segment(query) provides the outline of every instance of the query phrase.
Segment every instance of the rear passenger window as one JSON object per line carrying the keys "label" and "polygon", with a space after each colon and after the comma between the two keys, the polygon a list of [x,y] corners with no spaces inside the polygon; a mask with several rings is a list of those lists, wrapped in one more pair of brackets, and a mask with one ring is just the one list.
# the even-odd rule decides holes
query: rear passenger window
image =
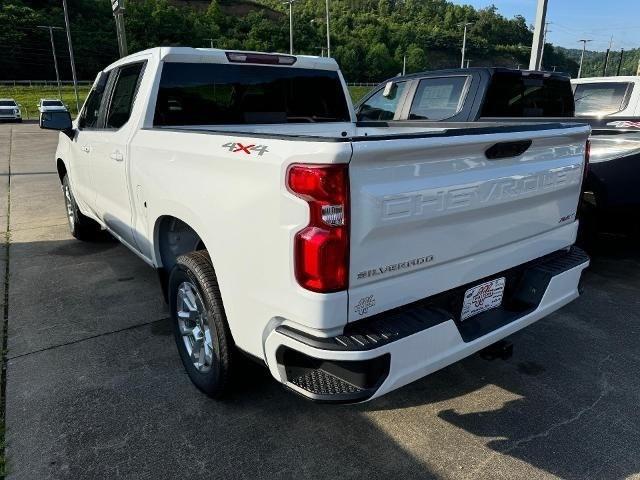
{"label": "rear passenger window", "polygon": [[122,67],[118,70],[105,124],[105,128],[119,129],[127,122],[130,116],[138,85],[144,63],[137,63]]}
{"label": "rear passenger window", "polygon": [[412,103],[409,118],[413,120],[429,120],[438,121],[447,119],[452,117],[460,111],[464,100],[463,95],[468,78],[468,76],[456,76],[454,77],[428,78],[420,81]]}
{"label": "rear passenger window", "polygon": [[363,121],[384,121],[393,120],[396,111],[398,107],[398,103],[403,94],[404,90],[406,86],[406,82],[398,82],[389,87],[386,87],[379,90],[362,104],[358,112],[358,120]]}

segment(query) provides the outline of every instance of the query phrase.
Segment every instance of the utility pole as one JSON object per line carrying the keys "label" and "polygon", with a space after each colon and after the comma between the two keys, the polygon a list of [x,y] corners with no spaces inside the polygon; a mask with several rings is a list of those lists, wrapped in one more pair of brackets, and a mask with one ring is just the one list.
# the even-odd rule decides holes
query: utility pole
{"label": "utility pole", "polygon": [[466,67],[468,70],[470,63],[471,59],[467,59],[466,62]]}
{"label": "utility pole", "polygon": [[79,102],[77,80],[73,50],[70,29],[70,25],[69,21],[67,4],[66,0],[62,0],[64,13],[66,32],[67,36],[71,67],[74,89],[77,111],[78,114],[80,109]]}
{"label": "utility pole", "polygon": [[624,49],[622,47],[620,54],[617,70],[617,72],[616,76],[620,76],[621,69],[623,58],[624,53]]}
{"label": "utility pole", "polygon": [[582,39],[578,41],[583,43],[583,45],[582,52],[580,61],[579,70],[577,76],[577,78],[581,78],[581,76],[586,46],[587,43],[593,41],[590,39]]}
{"label": "utility pole", "polygon": [[544,31],[546,23],[547,5],[549,0],[538,0],[536,14],[535,26],[531,51],[529,70],[540,70],[542,63],[542,51],[544,47]]}
{"label": "utility pole", "polygon": [[289,27],[290,33],[289,31],[290,37],[290,54],[293,55],[293,14],[292,7],[295,0],[287,0],[282,3],[284,4],[288,4],[289,8]]}
{"label": "utility pole", "polygon": [[210,48],[214,49],[214,45],[213,43],[214,39],[212,38],[205,38],[205,40],[209,40],[210,42]]}
{"label": "utility pole", "polygon": [[606,51],[605,55],[605,59],[603,67],[602,76],[606,76],[606,73],[608,66],[610,52],[613,44],[613,36],[611,36],[609,47]]}
{"label": "utility pole", "polygon": [[330,36],[330,21],[329,4],[329,0],[326,0],[326,25],[327,47],[327,57],[331,57]]}
{"label": "utility pole", "polygon": [[467,30],[468,26],[472,25],[474,23],[468,22],[462,22],[456,25],[459,26],[463,26],[464,28],[463,38],[461,61],[461,67],[459,68],[464,68],[465,64],[465,58],[466,42]]}
{"label": "utility pole", "polygon": [[406,75],[406,55],[403,55],[403,65],[402,74],[403,76]]}
{"label": "utility pole", "polygon": [[111,0],[112,8],[115,21],[119,49],[119,53],[121,58],[128,55],[124,21],[124,0]]}
{"label": "utility pole", "polygon": [[49,31],[54,63],[58,92],[58,98],[62,100],[61,89],[59,72],[56,53],[54,39],[53,34],[53,30],[64,30],[60,27],[48,26],[37,26],[37,28],[41,28]]}
{"label": "utility pole", "polygon": [[552,33],[548,29],[549,24],[551,24],[551,22],[546,22],[543,37],[542,45],[542,49],[540,55],[540,70],[544,69],[543,68],[544,49],[545,49],[548,33]]}

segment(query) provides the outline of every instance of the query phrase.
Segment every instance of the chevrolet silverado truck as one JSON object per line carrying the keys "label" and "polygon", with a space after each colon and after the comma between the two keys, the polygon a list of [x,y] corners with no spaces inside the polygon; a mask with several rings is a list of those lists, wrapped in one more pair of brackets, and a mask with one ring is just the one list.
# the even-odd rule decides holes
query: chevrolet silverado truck
{"label": "chevrolet silverado truck", "polygon": [[578,224],[576,214],[586,162],[588,126],[563,123],[527,124],[463,123],[389,127],[382,122],[357,122],[346,85],[335,61],[327,58],[163,46],[124,57],[99,73],[78,118],[72,123],[68,112],[43,112],[40,127],[61,131],[55,158],[72,236],[89,241],[101,228],[108,231],[158,272],[169,305],[178,352],[192,383],[214,398],[227,392],[241,352],[264,363],[276,380],[306,398],[328,402],[360,402],[380,396],[489,346],[551,313],[578,297],[580,276],[590,259],[574,245]]}

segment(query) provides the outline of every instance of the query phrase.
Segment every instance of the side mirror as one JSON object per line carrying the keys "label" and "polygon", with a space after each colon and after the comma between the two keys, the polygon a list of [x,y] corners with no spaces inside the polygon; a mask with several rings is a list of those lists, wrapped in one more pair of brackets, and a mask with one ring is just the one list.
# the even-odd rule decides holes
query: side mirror
{"label": "side mirror", "polygon": [[68,111],[52,111],[48,112],[41,112],[39,124],[41,129],[48,129],[61,131],[71,137],[71,134],[73,130],[72,125],[71,116]]}
{"label": "side mirror", "polygon": [[397,84],[393,82],[387,82],[385,85],[383,93],[383,97],[391,99],[395,96],[395,92],[397,91]]}

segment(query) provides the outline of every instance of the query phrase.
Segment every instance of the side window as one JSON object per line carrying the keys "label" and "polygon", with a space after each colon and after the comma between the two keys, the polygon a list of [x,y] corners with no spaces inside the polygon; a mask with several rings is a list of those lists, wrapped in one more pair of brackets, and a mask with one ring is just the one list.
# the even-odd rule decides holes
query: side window
{"label": "side window", "polygon": [[78,123],[79,129],[94,129],[98,127],[99,114],[102,101],[104,97],[105,89],[109,75],[108,73],[102,73],[100,77],[90,92],[87,98]]}
{"label": "side window", "polygon": [[113,129],[119,129],[129,120],[139,81],[145,63],[137,63],[121,67],[118,71],[113,89],[104,128]]}
{"label": "side window", "polygon": [[406,87],[406,82],[394,83],[392,87],[384,87],[379,90],[361,105],[357,115],[358,120],[363,121],[382,121],[393,120],[400,99]]}
{"label": "side window", "polygon": [[465,86],[469,77],[467,76],[455,76],[451,77],[429,78],[420,80],[411,106],[409,119],[416,120],[429,120],[438,121],[453,117],[462,107],[464,99]]}

